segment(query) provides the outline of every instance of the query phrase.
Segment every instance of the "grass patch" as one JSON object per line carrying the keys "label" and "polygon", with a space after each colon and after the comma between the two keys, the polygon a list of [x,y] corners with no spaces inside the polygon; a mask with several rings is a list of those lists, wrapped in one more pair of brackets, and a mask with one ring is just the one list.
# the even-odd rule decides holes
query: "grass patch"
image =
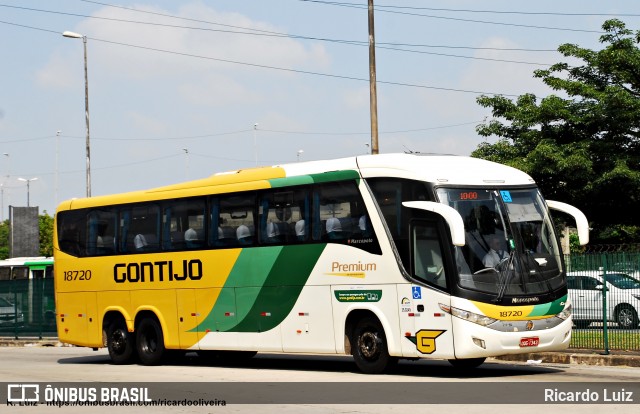
{"label": "grass patch", "polygon": [[[608,329],[608,341],[609,349],[632,351],[640,351],[640,331],[636,330],[630,330]],[[570,344],[570,348],[604,349],[604,330],[573,330]]]}

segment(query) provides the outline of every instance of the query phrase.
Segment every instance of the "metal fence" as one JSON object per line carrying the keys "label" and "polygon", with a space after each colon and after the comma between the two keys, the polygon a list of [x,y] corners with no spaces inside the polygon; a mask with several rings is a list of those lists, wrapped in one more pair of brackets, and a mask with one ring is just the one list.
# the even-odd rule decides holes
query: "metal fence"
{"label": "metal fence", "polygon": [[640,351],[640,332],[638,315],[640,311],[640,252],[605,252],[566,256],[568,274],[567,279],[569,297],[572,301],[574,326],[571,343],[571,348],[577,348],[603,351],[606,355],[611,350]]}
{"label": "metal fence", "polygon": [[[618,252],[601,252],[569,255],[565,257],[568,273],[568,292],[573,305],[574,328],[571,343],[572,348],[595,350],[607,353],[611,350],[640,351],[640,334],[638,315],[640,311],[640,253]],[[0,337],[39,337],[56,335],[53,278],[0,280]]]}
{"label": "metal fence", "polygon": [[0,337],[34,337],[53,336],[57,335],[56,326],[53,278],[41,278],[37,279],[26,279],[0,280]]}

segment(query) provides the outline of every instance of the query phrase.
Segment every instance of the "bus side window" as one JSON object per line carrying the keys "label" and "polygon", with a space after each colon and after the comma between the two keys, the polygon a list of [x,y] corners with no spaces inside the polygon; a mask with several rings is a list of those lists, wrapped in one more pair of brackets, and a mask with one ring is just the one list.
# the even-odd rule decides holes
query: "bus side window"
{"label": "bus side window", "polygon": [[266,244],[288,244],[301,242],[306,240],[308,235],[308,225],[305,220],[309,215],[308,191],[304,188],[285,191],[281,189],[266,192],[261,195],[259,207],[259,220],[261,239],[261,243]]}
{"label": "bus side window", "polygon": [[355,182],[349,181],[345,182],[329,183],[319,185],[317,189],[319,196],[317,210],[315,214],[319,215],[320,222],[322,226],[324,240],[333,241],[346,241],[358,226],[358,222],[361,215],[356,213],[356,205],[362,204],[358,190],[355,185]]}
{"label": "bus side window", "polygon": [[413,276],[418,279],[441,287],[446,289],[447,285],[442,248],[440,242],[439,234],[436,222],[420,221],[412,226],[412,238],[411,242],[412,248],[412,266]]}
{"label": "bus side window", "polygon": [[316,224],[320,224],[324,241],[346,242],[351,238],[374,237],[373,230],[361,195],[355,181],[338,182],[321,184],[316,188],[315,207]]}
{"label": "bus side window", "polygon": [[126,210],[121,213],[121,228],[120,233],[123,237],[122,246],[126,252],[140,253],[141,252],[153,252],[159,250],[159,233],[160,221],[159,208],[154,204],[142,204]]}
{"label": "bus side window", "polygon": [[87,210],[82,209],[74,211],[65,211],[58,214],[58,244],[61,250],[66,253],[78,257],[82,257],[87,254],[86,243]]}
{"label": "bus side window", "polygon": [[256,194],[252,192],[248,193],[244,193],[227,195],[219,197],[219,221],[221,224],[218,234],[228,241],[228,246],[233,247],[249,247],[255,244],[256,238],[255,216],[254,211],[256,204]]}
{"label": "bus side window", "polygon": [[25,266],[14,266],[12,269],[12,279],[29,279],[29,268]]}
{"label": "bus side window", "polygon": [[11,268],[9,267],[0,267],[0,281],[7,280],[11,280]]}
{"label": "bus side window", "polygon": [[87,255],[94,256],[112,254],[115,252],[115,238],[116,216],[115,211],[95,210],[89,213],[88,220]]}
{"label": "bus side window", "polygon": [[163,223],[163,240],[162,244],[164,250],[176,250],[200,248],[205,246],[205,199],[201,198],[188,198],[190,199],[172,200],[164,204],[162,223]]}

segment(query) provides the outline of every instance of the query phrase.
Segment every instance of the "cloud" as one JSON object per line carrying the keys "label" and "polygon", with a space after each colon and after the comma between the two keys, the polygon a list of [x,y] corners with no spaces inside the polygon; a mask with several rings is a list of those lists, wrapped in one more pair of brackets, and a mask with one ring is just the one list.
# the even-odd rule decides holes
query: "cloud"
{"label": "cloud", "polygon": [[[81,72],[83,68],[81,64],[83,57],[79,56],[75,59],[65,56],[56,51],[49,61],[46,66],[36,72],[35,77],[37,84],[45,88],[60,89],[64,89],[77,86],[78,80],[85,75]],[[71,69],[70,61],[79,63],[77,68]]]}
{"label": "cloud", "polygon": [[[216,106],[229,104],[261,102],[262,98],[250,88],[253,82],[264,82],[271,77],[295,76],[290,72],[257,68],[256,65],[294,70],[312,67],[315,71],[328,67],[331,63],[329,55],[322,44],[316,43],[306,45],[294,39],[261,35],[253,29],[265,32],[283,32],[284,30],[269,24],[251,19],[238,13],[222,12],[197,2],[183,5],[176,11],[146,5],[136,6],[141,10],[157,14],[149,14],[111,7],[103,7],[92,15],[102,19],[85,19],[72,30],[86,35],[90,83],[97,82],[106,85],[114,81],[119,82],[124,90],[135,88],[156,88],[159,83],[172,95],[181,97],[188,103]],[[82,56],[70,56],[71,52],[83,54],[79,44],[77,50],[53,54],[48,63],[37,74],[38,84],[53,88],[65,88],[76,85],[78,76],[73,69],[74,64],[82,61]],[[164,17],[159,14],[174,15],[188,19],[218,23],[217,25]],[[145,22],[149,24],[119,22],[115,20],[127,20]],[[255,34],[241,35],[228,33],[242,31]],[[162,25],[183,26],[188,28],[166,27]],[[246,31],[228,26],[247,27]],[[243,62],[248,65],[232,63]],[[140,46],[132,47],[120,44]]]}
{"label": "cloud", "polygon": [[[306,48],[297,40],[278,37],[266,36],[264,32],[283,32],[278,28],[268,24],[252,20],[238,13],[220,12],[201,3],[191,3],[183,6],[176,12],[161,9],[149,6],[139,6],[140,10],[161,14],[170,14],[189,19],[219,23],[209,24],[107,7],[95,13],[96,17],[142,21],[152,24],[134,24],[92,19],[83,21],[79,29],[95,38],[145,47],[139,48],[100,44],[100,63],[120,75],[138,79],[171,75],[192,75],[199,72],[220,71],[230,71],[234,73],[254,70],[251,66],[234,64],[230,62],[240,62],[291,69],[307,65],[328,65],[329,59],[324,47],[317,45]],[[179,54],[145,50],[145,48],[174,52]],[[253,33],[242,36],[228,31]],[[160,25],[184,26],[189,28],[168,27]],[[248,30],[232,28],[228,26],[244,27]],[[203,57],[200,62],[191,56]],[[189,62],[194,64],[185,64],[185,58]]]}
{"label": "cloud", "polygon": [[135,128],[148,133],[152,135],[159,136],[164,135],[168,127],[167,122],[149,116],[138,112],[129,112],[127,115],[131,121]]}
{"label": "cloud", "polygon": [[[344,92],[343,96],[344,102],[347,107],[351,109],[359,109],[368,108],[370,104],[370,90],[368,86],[355,89],[351,89]],[[382,98],[379,94],[377,98]]]}
{"label": "cloud", "polygon": [[[527,64],[495,61],[475,60],[468,68],[462,76],[459,84],[461,88],[485,91],[496,94],[520,95],[526,93],[535,93],[539,95],[546,95],[551,91],[541,80],[533,76],[534,70],[549,67],[543,65]],[[558,54],[554,52],[538,53],[534,54],[526,52],[484,49],[476,51],[474,56],[478,58],[552,64],[558,60]],[[523,47],[509,39],[500,37],[490,37],[482,42],[478,47],[502,49]]]}
{"label": "cloud", "polygon": [[227,105],[240,104],[257,103],[263,101],[263,97],[254,91],[250,90],[247,86],[224,74],[212,73],[199,78],[194,82],[190,81],[184,83],[178,87],[179,93],[186,102],[197,105],[202,105],[219,107]]}

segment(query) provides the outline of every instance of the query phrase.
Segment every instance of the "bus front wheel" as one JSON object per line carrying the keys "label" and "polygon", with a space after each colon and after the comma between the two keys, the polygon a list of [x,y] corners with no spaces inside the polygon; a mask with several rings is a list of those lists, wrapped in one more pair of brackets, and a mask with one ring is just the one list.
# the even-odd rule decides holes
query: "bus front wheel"
{"label": "bus front wheel", "polygon": [[132,362],[135,347],[134,344],[134,337],[128,330],[125,321],[117,321],[110,324],[107,333],[107,346],[111,360],[115,364],[120,365]]}
{"label": "bus front wheel", "polygon": [[162,329],[158,322],[153,318],[144,318],[140,323],[137,329],[136,343],[139,359],[145,365],[156,365],[160,363],[165,355],[164,339]]}
{"label": "bus front wheel", "polygon": [[365,317],[359,321],[356,325],[351,338],[352,348],[352,353],[356,364],[363,373],[370,374],[379,374],[384,372],[390,368],[397,362],[397,358],[391,357],[388,352],[388,348],[386,338],[383,327],[377,319],[373,317]]}

